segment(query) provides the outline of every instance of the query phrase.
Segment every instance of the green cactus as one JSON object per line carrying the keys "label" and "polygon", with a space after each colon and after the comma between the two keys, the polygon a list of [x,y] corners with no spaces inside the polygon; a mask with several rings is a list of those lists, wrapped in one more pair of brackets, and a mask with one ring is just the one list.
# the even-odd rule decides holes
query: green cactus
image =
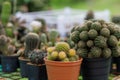
{"label": "green cactus", "polygon": [[35,33],[28,33],[28,34],[26,35],[25,42],[26,47],[25,45],[24,56],[25,58],[29,58],[28,57],[29,52],[37,48],[38,48],[39,40],[39,36]]}
{"label": "green cactus", "polygon": [[84,41],[88,40],[88,32],[86,31],[82,31],[79,36],[80,36],[80,39]]}
{"label": "green cactus", "polygon": [[118,46],[116,47],[115,47],[111,49],[112,51],[112,56],[115,57],[119,57],[120,55],[120,47]]}
{"label": "green cactus", "polygon": [[29,60],[30,58],[31,63],[36,64],[44,64],[44,59],[43,59],[46,55],[46,53],[42,51],[38,50],[35,50],[31,51],[29,55]]}
{"label": "green cactus", "polygon": [[56,51],[60,52],[61,51],[68,52],[70,48],[69,44],[65,42],[58,42],[57,44],[56,42],[55,49]]}
{"label": "green cactus", "polygon": [[107,41],[105,37],[101,36],[97,36],[94,41],[95,45],[96,46],[102,48],[107,47]]}
{"label": "green cactus", "polygon": [[91,10],[89,10],[86,15],[85,20],[95,19],[94,18],[94,12]]}
{"label": "green cactus", "polygon": [[79,31],[75,31],[71,33],[70,37],[73,42],[74,40],[74,44],[75,43],[79,42],[80,38],[79,37]]}
{"label": "green cactus", "polygon": [[78,31],[80,32],[84,31],[88,31],[89,29],[87,25],[88,24],[85,24],[80,27],[78,27]]}
{"label": "green cactus", "polygon": [[86,47],[86,43],[83,41],[79,41],[77,45],[79,47],[77,48],[82,48]]}
{"label": "green cactus", "polygon": [[102,52],[102,57],[107,58],[109,58],[111,56],[112,52],[110,48],[104,48]]}
{"label": "green cactus", "polygon": [[14,55],[16,53],[14,53],[16,49],[15,46],[11,45],[8,45],[7,53],[8,57],[10,55]]}
{"label": "green cactus", "polygon": [[41,43],[44,43],[42,44],[47,45],[47,37],[45,33],[43,33],[40,35],[40,39]]}
{"label": "green cactus", "polygon": [[101,35],[105,37],[109,37],[110,35],[110,30],[107,28],[102,28],[100,32]]}
{"label": "green cactus", "polygon": [[88,40],[86,44],[87,44],[88,47],[90,47],[94,46],[94,42],[92,40]]}
{"label": "green cactus", "polygon": [[116,37],[112,35],[108,38],[108,45],[113,47],[117,46],[118,41]]}
{"label": "green cactus", "polygon": [[111,23],[110,23],[106,25],[108,25],[107,29],[108,28],[109,29],[111,34],[113,34],[115,31],[115,26],[114,28],[115,24]]}
{"label": "green cactus", "polygon": [[89,38],[91,39],[95,39],[97,37],[98,33],[95,29],[91,29],[88,33]]}
{"label": "green cactus", "polygon": [[75,44],[69,37],[67,40],[67,42],[70,46],[70,48],[72,48],[76,45]]}
{"label": "green cactus", "polygon": [[100,31],[102,27],[100,23],[98,22],[94,22],[93,24],[92,22],[91,29],[95,29],[96,31]]}
{"label": "green cactus", "polygon": [[88,51],[86,48],[78,48],[77,50],[77,54],[79,57],[83,57],[83,58],[87,57]]}
{"label": "green cactus", "polygon": [[2,4],[2,8],[1,19],[3,24],[5,27],[8,22],[11,14],[11,8],[12,10],[11,3],[7,1],[6,1]]}
{"label": "green cactus", "polygon": [[90,49],[90,53],[92,57],[93,58],[97,58],[101,57],[102,51],[102,49],[98,47],[93,47]]}
{"label": "green cactus", "polygon": [[57,31],[58,30],[52,29],[49,34],[49,41],[52,42],[53,47],[54,46],[56,42],[56,40],[59,34]]}
{"label": "green cactus", "polygon": [[14,34],[13,33],[13,27],[6,27],[5,29],[6,35],[12,38],[13,38]]}

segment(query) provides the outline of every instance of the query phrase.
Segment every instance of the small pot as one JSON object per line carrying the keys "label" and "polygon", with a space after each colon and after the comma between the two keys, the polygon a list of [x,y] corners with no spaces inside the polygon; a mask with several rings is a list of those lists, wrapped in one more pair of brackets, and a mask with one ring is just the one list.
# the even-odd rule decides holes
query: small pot
{"label": "small pot", "polygon": [[27,63],[28,67],[28,79],[31,80],[48,80],[47,77],[46,66],[44,65],[36,65],[31,63]]}
{"label": "small pot", "polygon": [[2,71],[5,72],[15,72],[17,70],[19,62],[18,64],[18,56],[3,56],[2,54],[1,59]]}
{"label": "small pot", "polygon": [[111,62],[111,58],[106,58],[108,59],[104,58],[93,58],[95,59],[89,58],[84,58],[81,66],[82,70],[81,68],[82,72],[82,74],[83,80],[108,80],[109,75],[110,71]]}
{"label": "small pot", "polygon": [[19,57],[20,68],[21,70],[20,71],[21,77],[28,77],[27,73],[28,75],[28,67],[27,63],[31,60],[27,59],[22,58],[24,57]]}
{"label": "small pot", "polygon": [[53,61],[47,60],[47,58],[44,58],[47,70],[48,78],[48,80],[78,80],[80,68],[80,66],[82,62],[82,57],[80,60],[71,62],[67,62]]}

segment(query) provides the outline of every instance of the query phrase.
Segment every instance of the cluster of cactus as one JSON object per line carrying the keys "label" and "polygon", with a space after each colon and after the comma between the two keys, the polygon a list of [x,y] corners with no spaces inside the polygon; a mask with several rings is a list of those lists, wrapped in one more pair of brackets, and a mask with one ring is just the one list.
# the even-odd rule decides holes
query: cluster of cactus
{"label": "cluster of cactus", "polygon": [[120,37],[120,27],[119,27],[112,23],[108,23],[102,20],[89,20],[87,21],[83,24],[83,25],[75,27],[73,27],[72,31],[71,29],[71,33],[70,37],[72,41],[74,41],[75,45],[75,49],[76,49],[77,53],[80,57],[97,58],[102,58],[100,57],[107,58],[113,56],[120,56],[120,48],[116,47],[118,46],[118,42]]}
{"label": "cluster of cactus", "polygon": [[120,24],[120,16],[113,16],[112,18],[112,22],[118,24]]}
{"label": "cluster of cactus", "polygon": [[25,46],[24,55],[22,55],[26,58],[28,58],[29,55],[28,54],[35,49],[38,48],[39,42],[40,42],[39,39],[39,35],[35,33],[28,33],[25,38]]}
{"label": "cluster of cactus", "polygon": [[29,55],[29,60],[30,58],[31,63],[39,65],[40,64],[44,64],[44,59],[42,59],[46,56],[45,52],[41,51],[42,50],[38,50],[34,49],[36,50],[31,51]]}
{"label": "cluster of cactus", "polygon": [[5,27],[8,22],[11,14],[12,7],[10,2],[9,1],[5,1],[2,6],[2,10],[1,17],[2,23]]}
{"label": "cluster of cactus", "polygon": [[48,47],[47,50],[48,54],[47,58],[48,60],[57,61],[67,62],[71,61],[75,61],[79,60],[79,56],[76,54],[76,50],[75,49],[71,49],[68,43],[64,42],[60,42],[56,43],[55,47]]}

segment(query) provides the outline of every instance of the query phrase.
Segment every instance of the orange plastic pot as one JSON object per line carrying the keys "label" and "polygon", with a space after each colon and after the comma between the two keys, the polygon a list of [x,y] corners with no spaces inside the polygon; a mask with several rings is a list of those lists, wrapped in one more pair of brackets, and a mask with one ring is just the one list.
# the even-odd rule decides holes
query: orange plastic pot
{"label": "orange plastic pot", "polygon": [[44,58],[47,70],[48,78],[48,80],[78,80],[80,69],[82,61],[82,57],[80,60],[72,62],[64,62],[52,61],[48,60],[45,58]]}

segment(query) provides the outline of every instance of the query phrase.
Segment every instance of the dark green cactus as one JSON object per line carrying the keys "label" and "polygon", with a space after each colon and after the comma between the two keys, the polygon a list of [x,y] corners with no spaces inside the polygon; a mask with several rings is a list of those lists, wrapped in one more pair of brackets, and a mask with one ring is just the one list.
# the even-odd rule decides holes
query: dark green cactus
{"label": "dark green cactus", "polygon": [[0,35],[0,52],[1,50],[2,54],[7,55],[8,42],[8,38],[4,35]]}
{"label": "dark green cactus", "polygon": [[98,33],[95,29],[91,29],[90,31],[89,29],[88,35],[90,39],[95,39],[97,37]]}
{"label": "dark green cactus", "polygon": [[1,19],[3,24],[5,27],[8,22],[11,14],[11,8],[12,10],[11,3],[7,1],[6,1],[2,4],[2,8]]}
{"label": "dark green cactus", "polygon": [[108,45],[113,47],[117,46],[118,41],[116,37],[112,35],[108,38]]}
{"label": "dark green cactus", "polygon": [[102,28],[100,32],[101,35],[105,37],[109,37],[110,35],[110,30],[107,28]]}
{"label": "dark green cactus", "polygon": [[42,51],[38,50],[35,50],[31,51],[29,55],[29,60],[30,58],[31,63],[39,65],[37,64],[44,64],[44,59],[43,59],[46,55],[46,53]]}
{"label": "dark green cactus", "polygon": [[89,10],[86,15],[85,20],[95,19],[94,18],[94,12],[91,10]]}
{"label": "dark green cactus", "polygon": [[97,58],[101,57],[102,51],[102,49],[98,47],[92,47],[89,54],[91,54],[92,58]]}
{"label": "dark green cactus", "polygon": [[70,37],[72,41],[76,42],[75,43],[79,42],[80,38],[79,37],[79,31],[76,31],[72,32]]}
{"label": "dark green cactus", "polygon": [[88,40],[88,32],[86,31],[82,31],[79,36],[81,40],[86,41]]}
{"label": "dark green cactus", "polygon": [[102,52],[102,57],[106,58],[111,57],[112,52],[110,48],[104,48]]}
{"label": "dark green cactus", "polygon": [[38,48],[39,42],[39,36],[35,33],[29,33],[26,35],[25,42],[25,46],[26,44],[24,52],[24,57],[28,58],[28,56],[29,52],[37,48]]}

